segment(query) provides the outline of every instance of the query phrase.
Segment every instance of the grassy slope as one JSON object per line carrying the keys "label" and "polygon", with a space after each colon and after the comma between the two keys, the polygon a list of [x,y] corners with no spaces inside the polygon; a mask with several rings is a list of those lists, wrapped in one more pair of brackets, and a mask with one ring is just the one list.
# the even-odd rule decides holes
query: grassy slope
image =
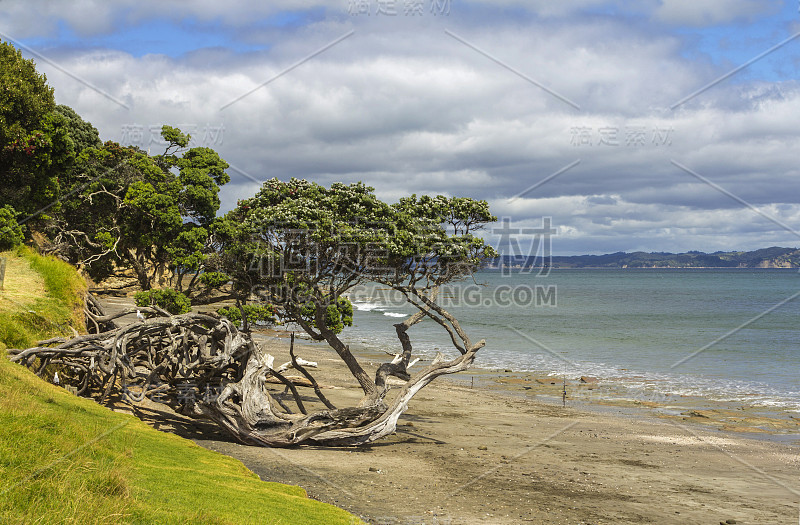
{"label": "grassy slope", "polygon": [[[308,499],[302,488],[272,483],[265,483],[236,460],[204,449],[176,436],[155,431],[132,416],[115,413],[88,400],[75,397],[60,388],[43,381],[26,369],[0,358],[0,523],[280,523],[352,524],[360,522],[341,509]],[[43,308],[58,310],[62,316],[58,322],[69,322],[75,311],[70,307],[55,308],[61,299],[41,297],[35,290],[53,292],[47,279],[39,280],[26,273],[24,280],[31,290],[28,296],[0,302],[0,324],[9,319],[15,322],[32,304],[41,308],[36,315],[45,315]],[[24,323],[12,335],[24,338],[49,336],[62,330],[57,324],[39,323],[32,328]],[[74,280],[72,285],[55,287],[55,293],[69,298],[80,283]],[[39,262],[48,274],[48,263]],[[70,277],[64,273],[58,283]]]}
{"label": "grassy slope", "polygon": [[4,288],[0,293],[0,352],[7,347],[18,348],[26,348],[34,345],[39,340],[59,335],[72,335],[71,327],[79,331],[85,331],[82,319],[83,299],[87,284],[70,265],[50,257],[39,256],[27,248],[21,248],[13,252],[5,252],[0,254],[7,259]]}

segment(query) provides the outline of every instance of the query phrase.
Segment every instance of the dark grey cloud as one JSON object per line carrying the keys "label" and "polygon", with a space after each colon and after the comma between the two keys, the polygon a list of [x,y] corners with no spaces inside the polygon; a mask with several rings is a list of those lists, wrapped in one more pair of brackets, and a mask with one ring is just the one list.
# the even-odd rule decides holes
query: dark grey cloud
{"label": "dark grey cloud", "polygon": [[[639,5],[639,23],[604,16],[590,17],[582,10],[601,4],[590,0],[563,5],[550,2],[503,2],[504,10],[528,9],[525,19],[496,15],[491,25],[479,25],[474,17],[489,4],[464,4],[470,9],[444,17],[379,19],[346,15],[347,2],[299,25],[270,26],[259,32],[252,21],[288,9],[308,9],[299,3],[285,2],[249,11],[238,5],[201,2],[187,8],[199,18],[241,28],[246,41],[264,43],[262,50],[238,52],[221,48],[199,49],[176,58],[155,54],[136,57],[116,49],[51,49],[59,64],[125,102],[131,110],[122,109],[81,83],[40,62],[60,102],[70,105],[99,128],[103,138],[131,142],[132,136],[157,152],[160,145],[150,132],[162,124],[183,125],[201,142],[211,129],[219,130],[213,146],[237,168],[221,197],[227,210],[257,189],[256,179],[302,177],[325,183],[363,181],[375,187],[381,197],[392,200],[410,193],[437,193],[487,198],[497,214],[529,227],[549,215],[560,230],[554,248],[561,253],[601,252],[638,249],[663,250],[754,248],[769,244],[798,244],[796,237],[670,163],[677,161],[788,225],[800,226],[800,187],[796,157],[800,138],[795,117],[800,111],[800,88],[792,81],[723,82],[673,111],[668,107],[726,71],[709,59],[686,59],[687,40],[659,22],[716,23],[752,15],[749,1],[724,12],[709,3],[650,2]],[[79,27],[76,14],[41,4],[44,22],[63,18],[86,33],[108,31],[120,22],[118,7],[99,6],[95,19]],[[21,11],[12,9],[0,14],[0,24],[16,19],[22,33],[37,31]],[[356,33],[280,77],[283,70],[350,31]],[[578,159],[581,163],[516,200],[511,198]],[[147,20],[147,2],[125,4],[132,19]],[[447,34],[445,28],[501,62],[502,66]],[[581,105],[579,111],[516,72]],[[178,3],[160,3],[167,16],[178,17]],[[226,105],[276,76],[275,80],[220,111]]]}

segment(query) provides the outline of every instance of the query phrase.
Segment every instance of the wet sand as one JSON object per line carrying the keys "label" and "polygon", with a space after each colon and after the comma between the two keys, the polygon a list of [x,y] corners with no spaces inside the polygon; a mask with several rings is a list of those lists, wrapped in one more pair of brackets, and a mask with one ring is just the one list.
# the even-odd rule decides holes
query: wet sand
{"label": "wet sand", "polygon": [[[364,447],[267,449],[239,445],[221,436],[214,438],[195,433],[192,437],[196,443],[239,459],[263,479],[302,485],[314,498],[340,506],[372,523],[400,524],[551,523],[588,524],[646,523],[715,524],[734,519],[736,523],[793,524],[800,520],[800,445],[747,437],[741,433],[721,431],[724,414],[668,415],[612,405],[576,408],[571,397],[564,408],[557,397],[563,385],[514,373],[494,374],[471,370],[452,381],[438,380],[421,391],[410,404],[394,435]],[[324,391],[337,405],[353,404],[361,393],[333,351],[317,344],[304,346],[297,354],[320,363],[316,375],[322,384],[345,386]],[[272,338],[265,343],[278,361],[287,356],[287,341]],[[311,389],[300,389],[306,403],[314,400]],[[600,388],[596,385],[573,386],[572,390]],[[471,376],[478,376],[473,389]]]}

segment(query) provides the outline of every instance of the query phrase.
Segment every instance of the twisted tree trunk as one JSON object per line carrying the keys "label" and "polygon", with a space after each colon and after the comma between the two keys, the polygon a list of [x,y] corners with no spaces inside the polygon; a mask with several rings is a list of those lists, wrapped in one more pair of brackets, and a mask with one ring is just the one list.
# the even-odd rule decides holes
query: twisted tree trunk
{"label": "twisted tree trunk", "polygon": [[[124,326],[117,326],[115,320],[136,310],[124,311],[112,316],[105,315],[100,304],[90,298],[87,304],[88,323],[96,332],[66,340],[58,338],[41,342],[39,346],[23,350],[13,349],[8,351],[12,361],[28,366],[42,376],[48,370],[57,369],[62,383],[78,393],[103,402],[111,397],[140,402],[146,396],[186,415],[213,420],[242,443],[278,447],[307,443],[324,444],[363,444],[393,433],[398,419],[416,393],[440,375],[455,373],[469,368],[484,341],[468,348],[455,359],[446,362],[440,353],[430,365],[412,377],[410,372],[412,347],[406,331],[426,315],[422,311],[395,326],[403,349],[391,362],[379,366],[374,381],[368,380],[365,396],[356,407],[337,408],[324,396],[307,368],[317,365],[295,357],[292,339],[290,350],[291,362],[275,367],[274,359],[254,342],[250,333],[240,331],[227,319],[196,313],[171,316],[158,308],[139,308],[141,312],[155,317]],[[307,410],[294,385],[282,373],[291,368],[298,370],[313,389],[324,408],[313,412]],[[292,412],[272,389],[276,378],[291,391],[300,413]],[[407,381],[388,405],[384,401],[389,388],[386,380],[391,375]],[[365,387],[363,374],[356,374]],[[348,349],[346,353],[357,364]],[[355,371],[364,373],[358,365]]]}

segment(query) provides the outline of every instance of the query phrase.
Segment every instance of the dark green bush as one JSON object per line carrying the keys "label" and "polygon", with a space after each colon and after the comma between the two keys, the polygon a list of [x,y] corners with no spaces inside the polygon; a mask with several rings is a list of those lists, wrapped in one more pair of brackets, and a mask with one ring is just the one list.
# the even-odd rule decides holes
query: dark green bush
{"label": "dark green bush", "polygon": [[198,280],[209,289],[215,289],[219,288],[227,283],[231,280],[230,276],[222,272],[206,272],[199,276]]}
{"label": "dark green bush", "polygon": [[[276,310],[274,306],[269,304],[265,305],[245,304],[243,308],[249,323],[254,324],[259,323],[275,323]],[[217,312],[222,316],[237,324],[241,322],[241,312],[237,306],[220,308]]]}
{"label": "dark green bush", "polygon": [[179,314],[188,313],[191,309],[191,301],[182,293],[172,289],[167,288],[163,289],[154,289],[138,292],[134,295],[134,299],[137,306],[146,307],[155,305],[167,311],[172,314]]}
{"label": "dark green bush", "polygon": [[0,251],[9,250],[23,243],[24,237],[23,227],[17,223],[17,219],[20,214],[10,205],[0,206]]}

